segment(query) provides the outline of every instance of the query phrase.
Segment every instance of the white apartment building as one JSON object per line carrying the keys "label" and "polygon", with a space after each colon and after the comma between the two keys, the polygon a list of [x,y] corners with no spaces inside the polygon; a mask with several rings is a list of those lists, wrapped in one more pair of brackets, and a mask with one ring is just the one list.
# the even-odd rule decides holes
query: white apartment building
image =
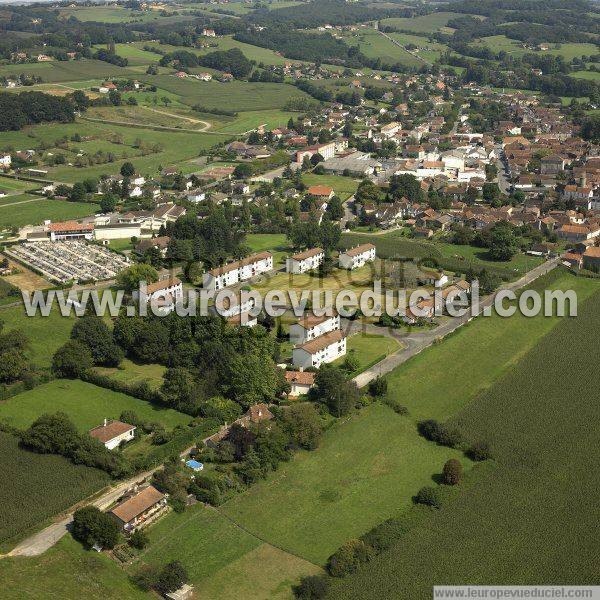
{"label": "white apartment building", "polygon": [[329,332],[340,329],[340,316],[337,314],[330,316],[317,316],[310,314],[300,319],[297,323],[290,326],[290,342],[297,344],[303,344]]}
{"label": "white apartment building", "polygon": [[299,367],[307,368],[312,367],[318,368],[324,363],[329,363],[346,354],[346,338],[342,331],[338,330],[334,330],[327,333],[294,348],[292,353],[293,365]]}
{"label": "white apartment building", "polygon": [[153,302],[166,312],[171,312],[175,307],[177,300],[181,298],[183,294],[183,288],[181,280],[176,277],[165,279],[147,285],[145,292],[140,292],[140,298],[142,302]]}
{"label": "white apartment building", "polygon": [[376,246],[370,243],[366,243],[347,250],[339,254],[339,268],[350,270],[364,266],[368,262],[373,262],[376,257]]}
{"label": "white apartment building", "polygon": [[318,268],[322,263],[324,259],[324,252],[322,248],[313,248],[294,255],[286,259],[286,272],[294,274],[300,274]]}
{"label": "white apartment building", "polygon": [[218,290],[231,285],[250,279],[255,276],[273,270],[273,257],[270,252],[266,251],[246,257],[241,260],[233,262],[206,272],[203,277],[203,286],[205,289]]}

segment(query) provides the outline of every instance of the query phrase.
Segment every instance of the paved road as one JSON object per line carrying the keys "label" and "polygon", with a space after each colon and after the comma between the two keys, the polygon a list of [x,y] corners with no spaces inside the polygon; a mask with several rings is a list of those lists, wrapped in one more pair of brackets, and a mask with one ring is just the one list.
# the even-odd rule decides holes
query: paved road
{"label": "paved road", "polygon": [[340,222],[340,226],[343,231],[346,227],[348,222],[355,220],[355,216],[350,206],[353,205],[355,200],[354,195],[350,196],[342,205],[344,210],[344,215]]}
{"label": "paved road", "polygon": [[[390,355],[372,367],[352,379],[359,387],[363,387],[378,376],[386,374],[430,346],[437,340],[446,336],[474,318],[469,311],[465,316],[452,318],[447,322],[432,330],[428,330],[418,333],[411,333],[407,335],[398,335],[397,338],[404,344],[404,348],[394,354]],[[539,277],[554,269],[559,263],[560,259],[556,258],[538,266],[516,281],[502,286],[500,289],[507,289],[516,291],[526,286]],[[492,306],[496,293],[484,298],[480,303],[479,311],[476,316],[480,315],[486,307]],[[379,334],[383,333],[381,328],[376,328]]]}

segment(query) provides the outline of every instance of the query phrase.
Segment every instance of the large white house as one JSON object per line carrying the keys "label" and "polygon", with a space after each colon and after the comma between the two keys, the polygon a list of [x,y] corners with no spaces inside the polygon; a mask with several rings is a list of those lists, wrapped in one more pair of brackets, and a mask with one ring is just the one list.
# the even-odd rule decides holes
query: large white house
{"label": "large white house", "polygon": [[296,344],[303,344],[324,334],[340,328],[340,316],[337,314],[330,316],[322,316],[308,315],[298,320],[298,323],[290,325],[290,341]]}
{"label": "large white house", "polygon": [[341,330],[334,330],[311,340],[293,349],[292,357],[294,366],[306,368],[311,367],[319,368],[321,364],[331,362],[346,354],[346,338]]}
{"label": "large white house", "polygon": [[110,420],[104,419],[103,425],[97,426],[89,431],[90,435],[104,444],[106,448],[111,450],[117,447],[120,443],[130,441],[134,438],[135,426],[115,420]]}
{"label": "large white house", "polygon": [[339,254],[339,267],[343,269],[348,269],[350,270],[364,266],[368,262],[373,262],[376,257],[376,246],[370,243],[366,243],[347,250]]}
{"label": "large white house", "polygon": [[255,276],[273,270],[273,257],[270,252],[266,251],[246,257],[241,260],[233,262],[206,272],[203,277],[203,286],[205,289],[218,290],[231,285],[250,279]]}
{"label": "large white house", "polygon": [[322,248],[313,248],[308,250],[298,253],[286,259],[286,272],[294,274],[301,274],[317,268],[321,265],[324,259],[324,252]]}

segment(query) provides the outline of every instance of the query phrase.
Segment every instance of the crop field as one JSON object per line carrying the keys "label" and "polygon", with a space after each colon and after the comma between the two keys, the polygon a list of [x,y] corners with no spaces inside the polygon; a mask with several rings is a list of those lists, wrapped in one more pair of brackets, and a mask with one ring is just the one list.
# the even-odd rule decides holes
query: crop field
{"label": "crop field", "polygon": [[27,317],[23,306],[9,308],[0,311],[0,318],[4,323],[5,330],[18,329],[22,331],[29,340],[28,358],[38,367],[45,368],[50,366],[53,353],[69,339],[74,322],[75,317],[67,318],[61,316],[59,310],[52,310],[48,317],[37,316]]}
{"label": "crop field", "polygon": [[446,27],[450,20],[462,16],[461,14],[449,12],[436,12],[427,15],[410,18],[390,18],[382,20],[382,25],[392,26],[402,30],[413,31],[421,33],[432,33]]}
{"label": "crop field", "polygon": [[[411,504],[411,497],[421,487],[430,483],[433,475],[439,472],[446,459],[460,456],[456,451],[428,443],[417,434],[413,420],[397,415],[387,406],[375,404],[339,422],[325,433],[321,445],[314,452],[300,452],[267,478],[223,505],[222,511],[249,531],[278,546],[291,551],[322,565],[329,555],[346,540],[362,534],[381,521],[407,510]],[[265,506],[269,507],[269,519],[263,519]]]}
{"label": "crop field", "polygon": [[25,597],[34,600],[41,600],[49,598],[71,598],[84,597],[90,600],[147,600],[148,596],[131,583],[126,573],[116,565],[115,561],[106,554],[86,551],[68,534],[52,548],[40,556],[31,558],[7,557],[0,560],[0,578],[3,583],[2,595],[5,600],[20,600]]}
{"label": "crop field", "polygon": [[[63,457],[52,455],[41,455],[24,450],[19,447],[17,438],[4,432],[0,432],[0,506],[0,548],[4,547],[9,540],[18,536],[57,513],[64,510],[107,485],[109,478],[104,472],[81,465],[74,465]],[[0,573],[4,561],[0,559]]]}
{"label": "crop field", "polygon": [[180,96],[183,103],[190,106],[197,105],[236,111],[255,111],[273,109],[281,109],[289,99],[299,97],[307,97],[305,93],[288,84],[266,83],[254,83],[234,80],[228,83],[223,83],[216,81],[205,82],[189,79],[180,79],[170,75],[144,76],[141,79]]}
{"label": "crop field", "polygon": [[85,432],[102,423],[104,418],[117,420],[123,411],[134,411],[141,420],[161,423],[168,429],[189,423],[190,417],[171,409],[160,409],[145,401],[117,392],[103,388],[78,380],[54,380],[28,391],[19,394],[0,404],[0,421],[20,429],[26,429],[40,414],[61,411],[67,414],[80,431]]}
{"label": "crop field", "polygon": [[[320,572],[319,568],[301,559],[269,545],[237,527],[215,509],[198,504],[182,514],[171,513],[149,529],[150,545],[140,556],[140,562],[159,565],[174,559],[181,561],[187,569],[192,583],[196,586],[200,599],[235,597],[270,599],[289,598],[290,586],[302,575]],[[134,567],[138,568],[139,564],[135,562]]]}
{"label": "crop field", "polygon": [[41,77],[45,83],[60,83],[83,80],[100,79],[111,77],[127,78],[136,76],[136,72],[129,68],[116,66],[106,62],[89,59],[75,61],[55,61],[43,63],[15,64],[0,66],[0,75],[8,77],[24,73]]}
{"label": "crop field", "polygon": [[[99,205],[92,203],[71,202],[62,200],[41,199],[35,196],[14,196],[12,204],[0,206],[0,230],[12,226],[21,227],[25,225],[32,225],[41,224],[44,220],[61,221],[92,215],[99,210]],[[34,200],[30,202],[26,200]]]}
{"label": "crop field", "polygon": [[600,491],[599,431],[589,423],[596,423],[600,417],[598,403],[594,401],[600,381],[600,373],[597,368],[597,341],[600,334],[600,293],[596,284],[596,293],[582,306],[576,319],[564,320],[544,338],[516,365],[452,420],[470,437],[489,440],[495,457],[494,468],[484,470],[478,481],[449,505],[434,513],[400,539],[396,545],[369,563],[368,567],[334,585],[329,597],[339,599],[380,598],[406,589],[415,600],[430,598],[432,583],[517,585],[534,584],[593,585],[597,584],[596,537],[589,533],[597,525]]}

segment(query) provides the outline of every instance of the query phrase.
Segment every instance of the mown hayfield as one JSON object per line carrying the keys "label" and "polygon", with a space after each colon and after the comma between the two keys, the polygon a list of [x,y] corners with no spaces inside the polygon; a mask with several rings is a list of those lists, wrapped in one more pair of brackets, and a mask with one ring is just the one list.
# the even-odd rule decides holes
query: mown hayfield
{"label": "mown hayfield", "polygon": [[[411,504],[411,498],[421,487],[430,483],[433,475],[439,472],[447,458],[460,456],[458,452],[428,443],[417,435],[413,420],[396,414],[386,406],[375,404],[337,423],[325,433],[321,445],[314,452],[300,452],[266,479],[223,505],[222,510],[243,527],[270,542],[299,554],[318,564],[323,564],[329,555],[346,540],[361,535],[381,521],[407,510]],[[265,506],[269,506],[269,519],[263,519]]]}
{"label": "mown hayfield", "polygon": [[[118,368],[107,368],[97,367],[96,370],[101,373],[110,377],[115,380],[130,383],[137,383],[145,381],[152,387],[159,388],[163,381],[163,375],[166,369],[163,365],[155,364],[137,364],[126,358],[121,363]],[[115,249],[115,246],[111,244],[111,248]],[[123,240],[114,240],[118,242]]]}
{"label": "mown hayfield", "polygon": [[13,203],[0,206],[0,229],[14,227],[21,227],[25,225],[33,225],[42,224],[44,220],[61,221],[79,218],[96,213],[99,209],[99,205],[92,203],[86,203],[72,202],[61,200],[41,199],[35,196],[13,196]]}
{"label": "mown hayfield", "polygon": [[34,600],[44,600],[50,598],[74,599],[84,597],[90,600],[139,600],[148,598],[148,594],[142,592],[130,582],[127,574],[117,566],[116,562],[107,555],[86,551],[68,534],[55,546],[40,556],[32,558],[19,558],[7,557],[0,560],[0,578],[3,582],[2,597],[7,600],[20,600],[25,597]]}
{"label": "mown hayfield", "polygon": [[237,527],[215,509],[199,505],[187,509],[183,514],[171,513],[149,529],[150,544],[131,569],[137,569],[142,562],[153,565],[161,565],[171,560],[180,560],[187,569],[192,583],[196,586],[200,599],[232,597],[275,599],[289,598],[290,587],[300,576],[318,572],[319,568],[303,560],[272,547]]}
{"label": "mown hayfield", "polygon": [[171,409],[160,409],[145,401],[117,392],[103,388],[78,380],[54,380],[17,395],[0,404],[0,421],[20,429],[25,429],[41,414],[60,411],[67,414],[80,431],[85,432],[102,423],[104,419],[118,419],[122,411],[134,411],[141,420],[161,423],[168,429],[189,423],[190,417]]}
{"label": "mown hayfield", "polygon": [[[21,180],[7,177],[0,177],[0,190],[8,191],[13,192],[22,192],[40,187],[40,184],[34,182]],[[6,198],[2,198],[0,201],[8,200]]]}
{"label": "mown hayfield", "polygon": [[[226,123],[216,125],[214,130],[222,133],[241,134],[252,130],[262,125],[267,129],[273,129],[279,127],[286,127],[290,117],[297,116],[291,113],[278,109],[271,110],[251,111],[241,112],[233,119]],[[205,114],[201,118],[205,117],[209,120],[218,119],[223,117],[209,114]]]}
{"label": "mown hayfield", "polygon": [[399,540],[397,544],[356,574],[335,583],[328,597],[338,599],[392,598],[400,594],[418,600],[431,598],[433,584],[562,585],[596,585],[598,580],[596,531],[600,501],[600,432],[591,424],[599,422],[600,414],[596,400],[600,377],[597,365],[597,342],[600,335],[600,293],[596,282],[594,295],[581,307],[577,318],[564,320],[544,338],[517,364],[452,420],[469,436],[489,440],[495,456],[494,468],[482,470],[478,479],[452,503],[431,514]]}
{"label": "mown hayfield", "polygon": [[[35,454],[19,447],[17,438],[4,432],[0,432],[0,519],[0,548],[5,547],[9,539],[22,535],[27,529],[37,526],[45,520],[104,487],[109,481],[109,476],[101,471],[80,465],[75,465],[60,456]],[[2,570],[4,561],[0,559],[0,573]]]}

